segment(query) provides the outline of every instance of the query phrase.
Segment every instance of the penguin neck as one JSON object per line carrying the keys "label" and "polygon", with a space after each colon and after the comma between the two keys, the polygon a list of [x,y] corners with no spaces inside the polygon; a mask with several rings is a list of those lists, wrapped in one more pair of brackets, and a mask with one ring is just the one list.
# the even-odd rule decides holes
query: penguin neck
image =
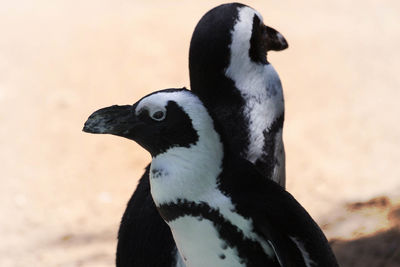
{"label": "penguin neck", "polygon": [[[233,81],[235,86],[244,100],[243,114],[248,123],[249,143],[245,157],[253,163],[262,158],[266,154],[270,154],[274,151],[267,151],[270,149],[264,147],[265,143],[265,136],[272,136],[276,134],[270,132],[274,123],[283,120],[284,104],[282,87],[279,76],[271,64],[267,63],[255,62],[249,57],[250,43],[242,41],[251,38],[251,24],[247,23],[237,23],[232,33],[232,42],[230,48],[231,55],[229,65],[224,74]],[[279,125],[277,131],[281,131],[283,125]],[[282,140],[277,140],[278,144]],[[245,14],[241,12],[240,15]]]}
{"label": "penguin neck", "polygon": [[[230,55],[229,64],[225,70],[225,76],[233,81],[235,86],[240,92],[240,93],[245,100],[253,99],[258,102],[262,102],[262,104],[268,106],[270,121],[273,121],[277,113],[283,112],[283,99],[282,88],[279,76],[271,64],[267,62],[254,61],[250,57],[249,52],[251,49],[251,42],[246,40],[251,40],[253,27],[254,10],[247,7],[241,9],[238,15],[238,23],[235,24],[231,34],[231,42],[229,47]],[[266,100],[271,103],[265,103]]]}
{"label": "penguin neck", "polygon": [[239,63],[233,59],[225,74],[235,81],[235,86],[239,91],[244,100],[243,115],[248,127],[248,144],[244,151],[243,156],[252,163],[268,178],[270,178],[284,186],[285,184],[285,159],[282,136],[283,131],[284,111],[284,100],[282,87],[280,79],[277,73],[271,64],[262,64],[249,61],[244,61],[239,70]]}
{"label": "penguin neck", "polygon": [[199,138],[197,142],[189,147],[172,147],[165,152],[154,157],[151,164],[150,171],[150,181],[152,197],[157,206],[167,203],[176,202],[181,199],[187,199],[193,201],[203,199],[203,196],[208,194],[217,188],[218,181],[218,177],[222,171],[224,154],[224,147],[219,135],[215,130],[210,117],[209,124],[202,128],[197,130]]}
{"label": "penguin neck", "polygon": [[[265,64],[255,63],[251,61],[246,56],[243,60],[238,57],[232,57],[232,61],[226,71],[226,75],[235,82],[235,86],[244,100],[245,104],[243,112],[245,117],[249,122],[249,133],[263,139],[263,131],[270,129],[272,124],[281,116],[283,115],[284,109],[284,102],[282,86],[279,76],[271,64]],[[262,147],[263,146],[251,138],[249,143],[256,142],[256,146]]]}
{"label": "penguin neck", "polygon": [[252,61],[247,54],[242,53],[243,49],[247,49],[249,45],[236,41],[239,37],[233,34],[233,39],[231,47],[231,62],[226,70],[225,75],[231,79],[244,101],[244,105],[242,110],[244,119],[247,122],[248,134],[247,138],[248,144],[241,155],[254,164],[268,178],[270,178],[285,187],[285,157],[282,136],[284,116],[284,100],[281,82],[278,74],[272,65]]}

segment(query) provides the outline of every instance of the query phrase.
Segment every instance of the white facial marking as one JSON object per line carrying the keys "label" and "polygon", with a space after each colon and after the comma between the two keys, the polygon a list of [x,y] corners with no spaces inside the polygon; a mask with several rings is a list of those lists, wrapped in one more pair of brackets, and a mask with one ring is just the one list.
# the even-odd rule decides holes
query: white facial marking
{"label": "white facial marking", "polygon": [[[151,97],[154,95],[152,95],[148,97],[154,101],[149,101],[148,98],[145,98],[140,101],[136,108],[135,113],[137,115],[138,115],[144,111],[147,110],[149,114],[149,116],[153,118],[153,115],[158,113],[160,112],[164,114],[163,118],[161,119],[165,118],[167,102],[162,98],[157,99],[156,97]],[[153,96],[161,95],[157,93]]]}
{"label": "white facial marking", "polygon": [[[254,62],[249,58],[250,41],[252,30],[253,18],[256,11],[248,7],[239,8],[239,14],[238,19],[232,31],[231,56],[229,65],[224,74],[235,82],[235,86],[239,89],[242,96],[246,101],[246,105],[244,109],[244,116],[248,119],[250,128],[249,139],[250,143],[245,156],[248,160],[254,163],[263,156],[264,136],[263,131],[269,129],[274,121],[283,113],[284,109],[283,92],[279,76],[271,64],[266,65]],[[278,180],[281,178],[273,176],[273,180]],[[284,169],[284,160],[279,160],[281,161]],[[278,174],[278,171],[273,172]]]}
{"label": "white facial marking", "polygon": [[223,147],[219,134],[215,131],[213,121],[205,108],[198,98],[189,92],[179,92],[177,93],[162,93],[156,94],[144,99],[139,103],[138,108],[145,106],[154,106],[156,102],[158,106],[165,106],[169,100],[175,101],[188,115],[191,118],[193,127],[199,136],[197,143],[189,147],[173,147],[153,158],[151,165],[151,170],[150,174],[151,182],[151,190],[155,203],[159,205],[164,203],[173,202],[179,198],[183,199],[198,200],[203,199],[203,195],[216,188],[216,179],[222,170]]}

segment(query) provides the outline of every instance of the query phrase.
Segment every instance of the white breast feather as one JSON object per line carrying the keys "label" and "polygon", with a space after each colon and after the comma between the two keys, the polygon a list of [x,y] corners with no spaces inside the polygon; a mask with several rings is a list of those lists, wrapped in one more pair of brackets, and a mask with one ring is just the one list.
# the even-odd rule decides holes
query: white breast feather
{"label": "white breast feather", "polygon": [[[224,74],[235,82],[235,86],[239,89],[242,96],[245,100],[244,114],[249,122],[249,146],[245,157],[250,161],[254,163],[262,157],[264,142],[264,130],[268,130],[276,119],[283,114],[284,108],[283,92],[279,76],[271,64],[266,65],[254,62],[249,58],[250,41],[254,14],[256,14],[254,10],[248,7],[244,7],[239,10],[238,20],[231,33],[232,37],[230,63]],[[280,157],[281,165],[284,170],[284,154],[283,149]],[[279,177],[277,168],[275,168],[274,180],[284,179]],[[283,147],[282,139],[280,134],[280,139],[278,143]]]}

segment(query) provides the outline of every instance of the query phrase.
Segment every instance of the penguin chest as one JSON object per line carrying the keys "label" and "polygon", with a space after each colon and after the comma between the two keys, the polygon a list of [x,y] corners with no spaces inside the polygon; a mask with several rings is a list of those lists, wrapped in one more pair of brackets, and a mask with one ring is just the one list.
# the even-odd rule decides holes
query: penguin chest
{"label": "penguin chest", "polygon": [[168,223],[171,229],[179,251],[183,260],[188,267],[221,266],[233,267],[236,266],[245,266],[244,262],[238,255],[237,249],[229,247],[225,241],[219,237],[219,234],[217,230],[218,225],[215,223],[200,216],[182,216]]}

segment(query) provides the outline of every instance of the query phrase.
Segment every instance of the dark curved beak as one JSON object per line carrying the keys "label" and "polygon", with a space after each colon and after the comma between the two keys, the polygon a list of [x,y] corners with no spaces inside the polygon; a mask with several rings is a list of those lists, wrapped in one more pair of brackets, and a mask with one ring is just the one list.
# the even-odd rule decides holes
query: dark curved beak
{"label": "dark curved beak", "polygon": [[266,26],[264,26],[264,35],[266,40],[267,50],[268,51],[272,50],[275,51],[280,51],[285,49],[288,48],[288,43],[282,34],[280,33],[276,30],[270,27]]}
{"label": "dark curved beak", "polygon": [[110,134],[128,138],[132,140],[133,129],[140,123],[135,114],[135,107],[130,105],[118,106],[117,104],[112,106],[100,109],[91,114],[85,123],[83,129],[84,132],[96,134]]}

